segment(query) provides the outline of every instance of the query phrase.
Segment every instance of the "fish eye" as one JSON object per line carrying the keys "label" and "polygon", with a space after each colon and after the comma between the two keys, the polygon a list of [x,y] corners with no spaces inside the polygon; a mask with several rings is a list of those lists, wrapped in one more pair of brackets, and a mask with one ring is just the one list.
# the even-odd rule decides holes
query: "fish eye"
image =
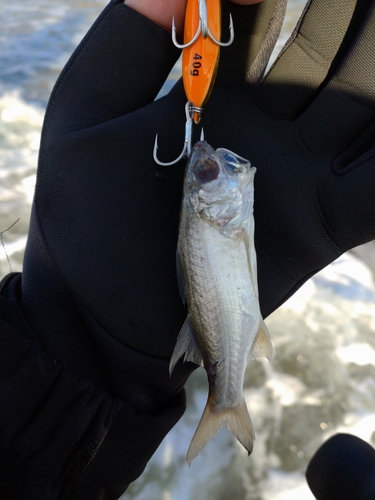
{"label": "fish eye", "polygon": [[206,158],[205,160],[198,163],[195,168],[194,173],[197,180],[203,184],[210,182],[214,180],[218,177],[219,173],[219,167],[216,161],[211,158]]}

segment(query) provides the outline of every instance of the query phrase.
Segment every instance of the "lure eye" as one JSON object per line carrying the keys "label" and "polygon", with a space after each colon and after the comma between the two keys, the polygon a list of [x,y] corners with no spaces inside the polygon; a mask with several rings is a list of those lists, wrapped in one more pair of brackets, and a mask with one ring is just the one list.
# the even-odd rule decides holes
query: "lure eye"
{"label": "lure eye", "polygon": [[195,168],[195,176],[198,181],[202,184],[208,183],[214,180],[218,177],[219,173],[219,167],[216,161],[211,158],[207,158],[197,164]]}

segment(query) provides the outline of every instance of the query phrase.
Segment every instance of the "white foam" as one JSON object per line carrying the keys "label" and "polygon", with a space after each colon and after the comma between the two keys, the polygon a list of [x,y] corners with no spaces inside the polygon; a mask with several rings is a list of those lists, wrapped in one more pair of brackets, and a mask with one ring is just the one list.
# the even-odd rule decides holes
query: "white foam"
{"label": "white foam", "polygon": [[314,496],[307,485],[307,484],[300,472],[288,473],[288,474],[275,470],[271,470],[268,477],[267,481],[265,481],[264,492],[262,496],[262,500],[315,500]]}
{"label": "white foam", "polygon": [[375,351],[372,347],[367,344],[363,343],[355,343],[345,347],[339,347],[336,352],[341,361],[345,363],[354,363],[362,366],[367,364],[371,364],[375,366]]}

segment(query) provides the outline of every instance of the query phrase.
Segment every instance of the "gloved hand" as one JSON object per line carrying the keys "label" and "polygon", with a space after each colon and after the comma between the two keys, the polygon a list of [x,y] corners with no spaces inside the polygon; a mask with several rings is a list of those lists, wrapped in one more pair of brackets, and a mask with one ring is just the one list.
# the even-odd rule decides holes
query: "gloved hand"
{"label": "gloved hand", "polygon": [[[114,0],[102,15],[73,55],[56,83],[47,109],[42,136],[39,165],[29,236],[25,256],[22,289],[23,309],[30,323],[43,339],[44,345],[59,359],[68,360],[77,371],[84,374],[94,367],[89,352],[83,361],[83,352],[87,352],[86,342],[94,343],[92,334],[80,340],[89,318],[113,338],[143,353],[168,358],[172,353],[177,335],[186,315],[178,293],[175,265],[175,258],[180,204],[185,162],[167,169],[156,166],[152,157],[155,134],[159,132],[161,153],[173,158],[180,149],[184,131],[185,93],[179,88],[167,97],[154,102],[155,97],[180,53],[172,43],[170,34],[126,6],[119,0]],[[276,0],[267,0],[265,9],[245,11],[250,22],[259,13],[261,32],[256,34],[259,49]],[[282,22],[283,12],[281,8],[272,38],[275,43]],[[208,139],[216,144],[216,132],[208,125]],[[272,40],[262,60],[263,66],[272,47]],[[155,175],[156,167],[162,172],[165,182]],[[228,15],[223,12],[223,25],[228,28]],[[231,109],[224,100],[221,110]],[[258,29],[260,24],[254,23],[249,30]],[[206,114],[210,124],[212,112]],[[218,130],[228,122],[224,119]]]}
{"label": "gloved hand", "polygon": [[[121,31],[121,15],[131,10],[119,4],[100,21],[73,56],[56,85],[46,114],[31,229],[26,253],[23,292],[24,308],[32,323],[41,330],[47,330],[47,320],[40,310],[46,300],[56,301],[56,289],[88,312],[110,335],[143,352],[168,358],[186,313],[178,295],[175,273],[175,252],[184,163],[170,167],[159,167],[166,183],[156,177],[152,154],[155,133],[159,134],[159,157],[166,161],[179,155],[183,140],[185,95],[180,84],[165,98],[152,102],[178,53],[171,45],[160,54],[161,41],[145,42],[152,32]],[[233,45],[222,50],[218,79],[202,120],[208,142],[215,147],[226,147],[249,159],[258,169],[255,181],[255,213],[260,299],[263,313],[266,317],[297,290],[306,280],[349,248],[370,240],[375,237],[374,156],[374,117],[375,111],[373,29],[375,19],[374,2],[350,0],[336,3],[314,0],[308,3],[297,30],[264,82],[258,85],[282,20],[286,0],[267,0],[254,6],[232,5],[236,37]],[[36,276],[39,281],[43,300],[35,289]],[[118,22],[108,21],[116,10]],[[223,26],[229,24],[224,11]],[[104,31],[110,25],[111,34]]]}

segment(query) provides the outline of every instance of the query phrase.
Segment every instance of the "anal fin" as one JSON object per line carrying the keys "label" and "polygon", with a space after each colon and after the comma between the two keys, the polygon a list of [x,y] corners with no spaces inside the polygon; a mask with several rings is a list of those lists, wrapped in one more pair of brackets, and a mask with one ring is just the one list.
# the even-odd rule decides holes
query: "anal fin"
{"label": "anal fin", "polygon": [[250,351],[248,359],[248,363],[253,360],[265,357],[271,362],[273,355],[273,347],[268,330],[262,318],[261,322],[256,336]]}

